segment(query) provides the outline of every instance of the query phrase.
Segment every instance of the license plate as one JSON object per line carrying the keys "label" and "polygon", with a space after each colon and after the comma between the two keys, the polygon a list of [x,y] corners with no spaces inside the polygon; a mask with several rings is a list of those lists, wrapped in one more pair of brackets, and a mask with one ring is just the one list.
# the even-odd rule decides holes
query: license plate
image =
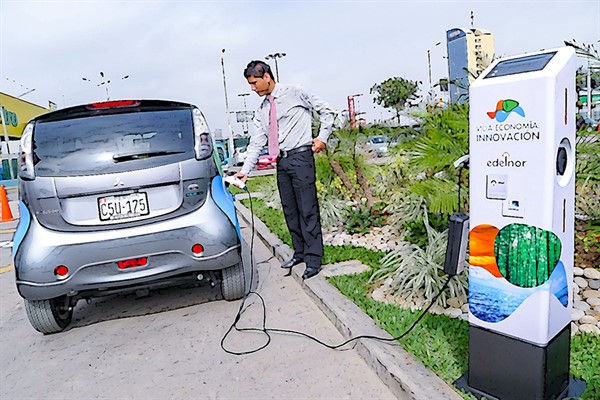
{"label": "license plate", "polygon": [[101,221],[112,220],[116,220],[132,218],[149,214],[147,195],[145,192],[138,192],[120,196],[110,196],[98,198],[98,208]]}

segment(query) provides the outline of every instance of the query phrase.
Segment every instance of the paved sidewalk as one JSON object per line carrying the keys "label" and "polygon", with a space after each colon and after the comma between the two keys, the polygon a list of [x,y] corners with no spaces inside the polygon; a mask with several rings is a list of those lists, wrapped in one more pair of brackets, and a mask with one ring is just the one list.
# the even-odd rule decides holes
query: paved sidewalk
{"label": "paved sidewalk", "polygon": [[[302,325],[319,316],[305,308],[309,306],[296,303],[300,299],[311,298],[315,304],[334,325],[344,339],[360,335],[370,335],[391,338],[389,334],[381,329],[353,303],[348,300],[325,280],[327,272],[336,273],[340,270],[361,268],[360,263],[329,266],[319,275],[305,282],[301,278],[304,267],[300,266],[293,270],[294,281],[289,278],[275,277],[282,262],[290,258],[292,254],[291,249],[277,238],[259,219],[254,218],[256,238],[261,240],[260,247],[275,257],[268,261],[269,268],[263,260],[260,269],[267,272],[267,281],[261,278],[260,287],[268,299],[270,319],[281,322],[290,319],[287,323],[279,326],[293,326],[299,323],[289,312],[298,307],[303,309]],[[404,351],[399,345],[371,340],[357,340],[354,347],[360,356],[386,386],[389,391],[378,388],[369,376],[373,372],[364,370],[358,382],[347,382],[347,394],[377,398],[387,398],[427,400],[434,399],[462,399],[452,388],[418,362],[411,354]],[[328,371],[332,368],[340,367],[351,358],[348,352],[341,353],[314,345],[310,340],[299,347],[304,349],[294,349],[300,339],[292,337],[287,338],[277,335],[276,352],[283,350],[280,346],[285,342],[284,349],[291,359],[314,348],[317,363],[321,363],[324,376],[331,379],[335,373]],[[89,309],[81,318],[74,321],[73,328],[64,336],[89,334],[84,327],[91,322],[101,331],[107,326],[97,325],[103,318],[95,323]],[[235,201],[239,218],[247,239],[252,217],[240,201]],[[285,387],[280,385],[271,388],[272,394],[299,393],[287,379],[271,376],[271,381],[274,385],[280,378],[286,382]],[[0,223],[1,240],[11,240],[17,220]],[[12,267],[11,248],[0,248],[1,259],[0,268]],[[334,386],[318,387],[326,382],[309,380],[314,386],[310,390],[321,390],[321,395],[335,393]],[[358,365],[346,365],[344,373],[338,372],[341,379],[347,378],[360,370]],[[5,279],[13,274],[1,274],[4,284],[8,284],[11,293],[4,293],[19,304],[13,285]],[[286,303],[285,297],[296,291],[291,288],[296,285],[309,297],[294,295],[294,303]],[[9,190],[9,199],[14,218],[19,218],[14,195],[16,191]],[[27,332],[27,337],[38,340],[37,335],[31,333],[23,320],[15,332]],[[339,343],[331,333],[320,332],[328,343]],[[301,376],[290,364],[285,370],[286,375]],[[234,342],[247,340],[247,335],[235,335]],[[198,329],[197,325],[184,325],[182,329]],[[315,397],[318,392],[306,392],[304,397]],[[273,348],[260,353],[261,357],[269,355]],[[217,351],[212,355],[215,359],[224,355]],[[305,354],[304,366],[312,356]],[[19,321],[24,318],[22,308],[19,312]],[[224,365],[233,372],[237,367]],[[225,389],[220,387],[214,390],[218,393]],[[250,357],[254,363],[261,359]],[[215,303],[215,306],[223,307],[223,303]],[[91,307],[81,303],[78,307]],[[258,394],[266,394],[254,388]],[[332,360],[337,365],[328,365]],[[140,311],[140,316],[148,311]],[[9,307],[12,313],[16,308]],[[288,288],[284,292],[282,285]],[[166,314],[163,318],[172,317]],[[197,335],[203,337],[206,333]]]}
{"label": "paved sidewalk", "polygon": [[[417,400],[463,399],[458,393],[435,374],[418,362],[412,354],[405,351],[399,345],[368,339],[359,339],[355,347],[359,354],[398,398],[404,398],[408,397]],[[332,322],[338,329],[345,339],[360,335],[369,335],[387,338],[393,338],[390,334],[380,328],[357,306],[344,296],[325,279],[326,271],[329,267],[325,265],[322,273],[306,281],[302,280],[301,275],[304,269],[302,265],[293,269],[293,276],[320,309]],[[294,252],[267,228],[265,224],[257,218],[254,218],[254,225],[257,238],[261,240],[278,260],[282,263],[290,259]],[[250,212],[240,201],[235,201],[241,223],[251,226],[252,216]],[[248,196],[238,195],[237,200]],[[336,264],[335,269],[341,267]]]}

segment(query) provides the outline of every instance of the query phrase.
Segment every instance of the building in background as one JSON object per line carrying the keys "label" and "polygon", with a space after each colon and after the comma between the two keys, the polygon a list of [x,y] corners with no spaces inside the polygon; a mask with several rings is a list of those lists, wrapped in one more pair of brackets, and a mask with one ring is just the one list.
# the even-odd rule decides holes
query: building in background
{"label": "building in background", "polygon": [[19,140],[26,124],[32,119],[40,115],[51,111],[55,107],[54,103],[49,102],[49,107],[47,108],[25,101],[13,96],[0,92],[0,108],[2,123],[0,138],[0,150],[1,156],[0,179],[11,179],[16,177],[16,171],[18,171],[17,154]]}
{"label": "building in background", "polygon": [[468,98],[468,89],[471,82],[490,64],[494,57],[494,38],[491,32],[480,29],[472,29],[454,28],[446,31],[447,43],[449,79],[449,98],[451,103],[465,103]]}

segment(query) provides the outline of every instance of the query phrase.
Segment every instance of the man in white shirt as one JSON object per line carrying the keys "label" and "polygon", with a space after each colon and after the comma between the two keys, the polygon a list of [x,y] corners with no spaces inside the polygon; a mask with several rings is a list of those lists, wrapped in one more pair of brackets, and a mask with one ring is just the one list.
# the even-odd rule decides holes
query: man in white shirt
{"label": "man in white shirt", "polygon": [[[283,264],[282,268],[289,269],[303,262],[307,265],[302,278],[307,279],[319,274],[323,252],[323,245],[319,210],[315,182],[315,166],[313,153],[317,153],[325,149],[327,140],[331,132],[335,114],[326,102],[301,87],[280,84],[275,81],[269,65],[261,61],[252,61],[246,67],[244,75],[253,91],[265,98],[256,112],[246,158],[241,170],[236,176],[245,182],[250,171],[255,168],[261,148],[268,145],[271,153],[277,154],[277,182],[286,222],[291,235],[294,252],[293,258]],[[311,130],[313,109],[319,114],[321,123],[318,136],[313,139]]]}

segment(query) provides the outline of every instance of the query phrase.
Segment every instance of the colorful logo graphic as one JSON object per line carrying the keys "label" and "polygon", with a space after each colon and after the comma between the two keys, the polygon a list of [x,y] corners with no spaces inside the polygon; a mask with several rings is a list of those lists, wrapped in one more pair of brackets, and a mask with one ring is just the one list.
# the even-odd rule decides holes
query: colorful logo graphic
{"label": "colorful logo graphic", "polygon": [[568,287],[565,267],[560,259],[562,245],[559,238],[552,232],[524,224],[510,224],[501,229],[488,224],[475,226],[470,232],[469,306],[472,314],[480,320],[493,323],[506,319],[530,297],[540,291],[552,293],[564,308],[568,307]]}
{"label": "colorful logo graphic", "polygon": [[510,113],[514,112],[523,117],[525,117],[524,110],[519,106],[519,102],[515,100],[509,99],[501,100],[497,103],[495,112],[487,112],[487,114],[491,119],[495,119],[499,122],[504,122],[507,118]]}

